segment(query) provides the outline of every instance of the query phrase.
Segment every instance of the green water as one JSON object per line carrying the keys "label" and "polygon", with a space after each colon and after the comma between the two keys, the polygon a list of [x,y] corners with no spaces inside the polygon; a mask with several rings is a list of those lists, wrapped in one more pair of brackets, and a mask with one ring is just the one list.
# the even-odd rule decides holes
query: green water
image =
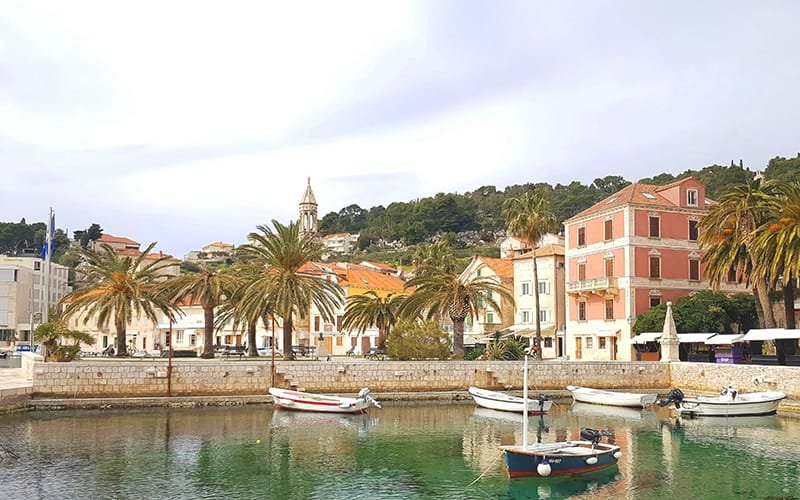
{"label": "green water", "polygon": [[367,415],[343,416],[274,412],[270,406],[127,411],[74,411],[0,416],[0,498],[261,498],[372,499],[395,498],[603,498],[607,497],[692,499],[701,498],[800,498],[800,420],[777,417],[690,420],[678,426],[662,414],[588,406],[560,406],[542,420],[531,418],[530,440],[554,441],[577,437],[580,427],[609,428],[624,452],[618,468],[582,477],[559,479],[508,479],[497,445],[521,442],[521,417],[462,405],[388,405]]}

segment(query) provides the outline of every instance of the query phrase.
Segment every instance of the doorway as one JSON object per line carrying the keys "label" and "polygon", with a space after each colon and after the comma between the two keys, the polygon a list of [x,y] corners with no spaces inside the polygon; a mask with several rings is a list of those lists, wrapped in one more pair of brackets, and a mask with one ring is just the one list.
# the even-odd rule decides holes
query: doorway
{"label": "doorway", "polygon": [[576,359],[582,359],[582,338],[580,337],[576,337],[576,348],[575,353]]}

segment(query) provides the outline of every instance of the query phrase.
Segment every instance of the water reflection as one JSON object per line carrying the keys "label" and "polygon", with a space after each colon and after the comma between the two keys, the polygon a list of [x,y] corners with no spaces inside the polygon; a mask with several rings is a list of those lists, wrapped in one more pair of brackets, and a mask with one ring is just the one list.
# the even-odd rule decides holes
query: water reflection
{"label": "water reflection", "polygon": [[584,477],[508,480],[498,446],[522,442],[522,415],[479,409],[470,404],[446,405],[408,405],[387,406],[364,415],[336,415],[274,411],[268,406],[218,408],[34,413],[5,416],[0,422],[0,449],[11,451],[0,457],[0,494],[5,498],[327,498],[563,498],[567,497],[706,498],[710,483],[717,498],[750,497],[800,498],[796,479],[800,463],[800,421],[780,417],[676,420],[664,413],[589,406],[558,406],[545,417],[529,417],[529,442],[553,442],[577,438],[581,427],[608,429],[623,452],[617,470],[594,473]]}

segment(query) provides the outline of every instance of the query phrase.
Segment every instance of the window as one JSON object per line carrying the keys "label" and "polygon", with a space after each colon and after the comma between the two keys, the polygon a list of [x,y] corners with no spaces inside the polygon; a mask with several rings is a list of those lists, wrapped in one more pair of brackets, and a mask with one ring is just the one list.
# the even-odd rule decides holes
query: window
{"label": "window", "polygon": [[649,236],[652,238],[660,238],[660,217],[656,216],[649,216]]}
{"label": "window", "polygon": [[605,265],[605,277],[613,277],[614,275],[614,259],[612,258],[607,258],[604,263]]}
{"label": "window", "polygon": [[530,311],[526,310],[522,311],[521,310],[522,319],[522,323],[529,323],[530,321]]}
{"label": "window", "polygon": [[586,321],[587,319],[587,304],[585,301],[582,301],[578,302],[578,317],[579,321]]}
{"label": "window", "polygon": [[610,320],[614,319],[614,303],[613,299],[606,299],[605,302],[605,318],[606,320]]}
{"label": "window", "polygon": [[315,316],[314,319],[314,331],[320,331],[320,326],[321,320],[320,316]]}
{"label": "window", "polygon": [[546,310],[540,310],[539,313],[539,318],[540,322],[547,322],[548,320],[548,311]]}
{"label": "window", "polygon": [[0,281],[5,282],[17,282],[17,269],[0,269]]}
{"label": "window", "polygon": [[649,303],[651,308],[660,305],[661,301],[661,297],[659,296],[650,296],[649,301]]}
{"label": "window", "polygon": [[544,347],[547,348],[552,348],[553,346],[553,341],[552,337],[544,337],[543,342],[544,340]]}
{"label": "window", "polygon": [[592,349],[593,347],[593,338],[591,337],[586,337],[586,348],[588,349]]}
{"label": "window", "polygon": [[493,312],[489,311],[486,314],[486,323],[490,324],[494,323],[493,318]]}
{"label": "window", "polygon": [[176,333],[175,338],[175,342],[179,344],[183,344],[184,340],[184,331],[182,330],[177,330]]}
{"label": "window", "polygon": [[656,256],[650,256],[649,264],[650,278],[658,279],[661,278],[660,265],[660,257]]}
{"label": "window", "polygon": [[613,220],[611,219],[607,219],[609,220],[605,220],[604,227],[604,240],[607,241],[611,240],[613,237]]}
{"label": "window", "polygon": [[699,260],[695,259],[689,259],[689,279],[693,281],[699,281]]}
{"label": "window", "polygon": [[344,340],[344,336],[341,335],[336,337],[336,345],[339,346],[343,346]]}
{"label": "window", "polygon": [[690,206],[697,206],[698,204],[698,191],[695,189],[688,189],[687,192],[687,205]]}
{"label": "window", "polygon": [[196,346],[197,344],[197,336],[196,334],[192,334],[190,337],[190,345],[192,346]]}
{"label": "window", "polygon": [[577,230],[578,246],[586,246],[585,227],[579,227]]}
{"label": "window", "polygon": [[738,281],[737,278],[736,268],[731,268],[728,273],[727,278],[727,282],[730,283],[735,283]]}
{"label": "window", "polygon": [[41,262],[37,261],[35,261],[34,264],[34,270],[37,271],[41,270]]}
{"label": "window", "polygon": [[586,280],[586,265],[585,263],[581,263],[579,264],[578,265],[578,281],[582,281]]}
{"label": "window", "polygon": [[550,285],[548,281],[539,281],[538,284],[538,288],[539,294],[549,295],[550,291]]}
{"label": "window", "polygon": [[698,238],[698,222],[694,220],[688,220],[688,237],[689,241],[696,241]]}
{"label": "window", "polygon": [[607,338],[605,337],[599,337],[598,340],[598,349],[606,349],[607,347]]}
{"label": "window", "polygon": [[523,282],[521,285],[521,295],[531,295],[530,288],[530,283],[528,282]]}

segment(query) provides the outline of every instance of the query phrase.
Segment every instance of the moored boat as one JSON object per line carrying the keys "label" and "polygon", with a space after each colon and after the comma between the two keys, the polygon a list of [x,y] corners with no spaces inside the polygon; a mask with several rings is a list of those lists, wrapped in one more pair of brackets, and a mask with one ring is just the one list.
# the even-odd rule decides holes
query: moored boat
{"label": "moored boat", "polygon": [[[491,391],[474,387],[469,387],[468,391],[477,405],[489,409],[522,413],[524,408],[524,399],[501,392]],[[536,399],[528,399],[528,414],[537,415],[547,413],[550,409],[552,405],[552,401],[541,395]]]}
{"label": "moored boat", "polygon": [[685,397],[680,389],[673,389],[667,398],[659,401],[659,406],[667,406],[674,403],[675,407],[682,415],[697,416],[752,416],[767,415],[776,413],[781,400],[785,399],[785,393],[778,391],[769,391],[740,394],[734,387],[729,386],[724,388],[719,396],[713,397]]}
{"label": "moored boat", "polygon": [[643,408],[656,402],[657,394],[651,394],[619,392],[574,386],[565,387],[570,391],[575,401],[579,402],[604,405],[612,406],[631,407],[636,407]]}
{"label": "moored boat", "polygon": [[[522,418],[522,445],[507,445],[499,447],[505,459],[509,477],[520,477],[529,476],[538,477],[561,476],[586,473],[605,469],[616,465],[622,454],[619,446],[600,442],[602,438],[611,434],[591,429],[582,429],[580,433],[581,440],[571,440],[545,444],[538,442],[532,445],[528,445],[528,418]],[[528,405],[528,351],[526,350],[524,361],[523,388],[523,407]]]}
{"label": "moored boat", "polygon": [[500,447],[505,457],[510,477],[523,477],[530,476],[537,477],[558,476],[587,473],[604,469],[616,465],[622,454],[619,446],[598,441],[607,434],[591,429],[582,429],[581,434],[582,440],[551,443],[539,443],[527,446],[512,445]]}
{"label": "moored boat", "polygon": [[273,397],[273,403],[276,407],[290,410],[332,413],[362,413],[371,406],[381,407],[380,403],[371,397],[370,392],[366,387],[360,390],[356,398],[343,397],[327,395],[321,395],[277,388],[269,388],[269,392]]}

